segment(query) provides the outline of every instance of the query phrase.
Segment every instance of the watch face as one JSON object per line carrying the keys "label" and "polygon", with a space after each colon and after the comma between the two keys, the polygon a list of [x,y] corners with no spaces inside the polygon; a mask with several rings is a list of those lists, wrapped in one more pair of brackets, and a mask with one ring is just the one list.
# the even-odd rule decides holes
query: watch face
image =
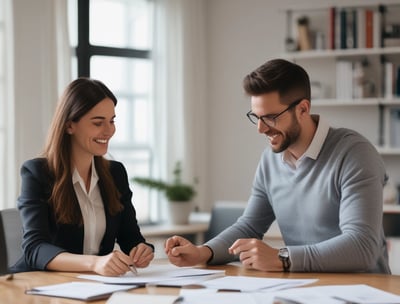
{"label": "watch face", "polygon": [[287,258],[289,257],[289,253],[287,249],[288,248],[281,248],[279,251],[279,256],[283,258]]}

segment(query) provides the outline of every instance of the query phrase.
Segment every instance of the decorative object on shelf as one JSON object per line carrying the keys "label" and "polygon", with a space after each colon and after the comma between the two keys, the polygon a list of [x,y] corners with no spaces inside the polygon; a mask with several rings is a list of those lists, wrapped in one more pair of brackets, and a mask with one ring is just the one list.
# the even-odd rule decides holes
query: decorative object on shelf
{"label": "decorative object on shelf", "polygon": [[182,169],[179,160],[175,165],[174,172],[173,170],[174,179],[172,183],[165,182],[163,181],[150,178],[140,177],[134,177],[132,180],[138,184],[160,191],[165,193],[165,195],[169,202],[170,217],[171,223],[176,224],[187,224],[190,213],[192,211],[192,207],[191,200],[195,197],[196,193],[194,186],[189,184],[182,183],[181,179]]}
{"label": "decorative object on shelf", "polygon": [[299,18],[297,22],[298,26],[298,40],[299,50],[302,51],[311,50],[312,48],[312,44],[310,35],[309,22],[309,18],[304,16],[304,17]]}
{"label": "decorative object on shelf", "polygon": [[395,186],[395,185],[389,182],[384,186],[383,193],[383,203],[386,204],[397,204],[398,202],[398,191]]}

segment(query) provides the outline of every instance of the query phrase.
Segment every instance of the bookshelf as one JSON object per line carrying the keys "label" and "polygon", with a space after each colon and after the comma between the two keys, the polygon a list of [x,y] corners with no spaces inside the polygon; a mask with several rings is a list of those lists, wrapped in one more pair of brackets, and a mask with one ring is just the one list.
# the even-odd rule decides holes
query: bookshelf
{"label": "bookshelf", "polygon": [[[378,4],[345,5],[338,7],[327,5],[314,8],[306,7],[288,8],[284,10],[287,29],[284,39],[285,49],[282,57],[300,64],[309,72],[312,87],[312,110],[326,117],[332,126],[352,128],[364,135],[375,145],[385,161],[390,179],[394,186],[400,185],[400,18],[400,3],[384,3]],[[299,41],[306,39],[307,43]]]}

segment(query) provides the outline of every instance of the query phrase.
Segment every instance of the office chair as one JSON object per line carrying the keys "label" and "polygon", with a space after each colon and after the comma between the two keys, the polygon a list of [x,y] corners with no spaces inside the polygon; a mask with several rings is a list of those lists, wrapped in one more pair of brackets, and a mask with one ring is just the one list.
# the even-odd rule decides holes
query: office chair
{"label": "office chair", "polygon": [[22,224],[18,210],[15,208],[0,210],[0,274],[5,274],[9,272],[9,268],[21,257],[23,253],[21,245],[22,241]]}
{"label": "office chair", "polygon": [[218,201],[212,209],[209,227],[205,234],[205,241],[207,241],[214,237],[228,227],[235,223],[238,218],[242,215],[245,208],[247,202],[237,201]]}

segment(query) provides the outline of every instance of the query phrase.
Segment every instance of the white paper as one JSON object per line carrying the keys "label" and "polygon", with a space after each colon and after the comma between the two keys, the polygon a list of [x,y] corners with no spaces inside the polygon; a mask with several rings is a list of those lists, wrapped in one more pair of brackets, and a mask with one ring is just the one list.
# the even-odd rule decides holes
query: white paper
{"label": "white paper", "polygon": [[170,295],[158,295],[140,294],[136,294],[124,292],[116,292],[107,300],[106,304],[125,304],[129,303],[146,304],[174,304],[178,300],[178,296]]}
{"label": "white paper", "polygon": [[135,285],[116,285],[106,284],[87,282],[70,282],[64,283],[37,287],[26,291],[27,294],[60,297],[83,300],[89,300],[102,298],[107,297],[113,292],[131,289],[138,287]]}
{"label": "white paper", "polygon": [[345,304],[348,302],[333,298],[329,295],[323,293],[316,290],[312,288],[298,288],[286,290],[279,292],[275,292],[275,300],[279,300],[278,303],[281,302],[289,301],[300,304]]}
{"label": "white paper", "polygon": [[[138,268],[138,273],[136,276],[129,272],[124,275],[117,277],[111,277],[96,275],[78,275],[79,278],[97,281],[112,284],[134,284],[143,285],[149,283],[160,283],[161,285],[176,286],[182,286],[175,283],[181,280],[183,284],[192,284],[195,282],[206,279],[224,275],[226,271],[220,270],[216,270],[202,269],[190,267],[178,267],[171,264],[167,265],[151,265],[146,268]],[[172,284],[168,284],[169,281]]]}
{"label": "white paper", "polygon": [[369,304],[400,304],[400,296],[363,284],[357,284],[355,285],[334,285],[324,286],[310,287],[317,291],[345,301],[350,303]]}
{"label": "white paper", "polygon": [[265,291],[278,290],[306,285],[317,281],[317,279],[285,279],[263,278],[258,277],[238,276],[225,276],[225,277],[208,280],[203,283],[205,287],[214,289],[223,290],[235,290],[239,291],[246,292],[265,290]]}
{"label": "white paper", "polygon": [[200,296],[198,295],[190,294],[183,296],[182,304],[243,304],[273,304],[273,294],[263,293],[264,294],[254,293],[250,293],[228,292],[219,292],[217,293],[204,293]]}

